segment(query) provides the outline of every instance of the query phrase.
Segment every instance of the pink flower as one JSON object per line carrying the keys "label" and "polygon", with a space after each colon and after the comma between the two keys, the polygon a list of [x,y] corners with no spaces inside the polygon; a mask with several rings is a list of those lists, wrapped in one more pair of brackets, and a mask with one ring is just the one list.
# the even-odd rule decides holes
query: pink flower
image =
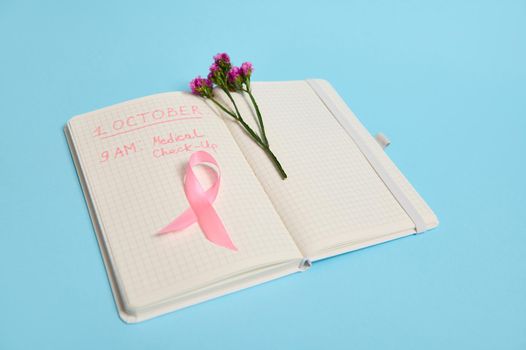
{"label": "pink flower", "polygon": [[219,53],[214,56],[214,62],[210,68],[212,74],[215,78],[214,82],[217,83],[223,80],[226,84],[227,74],[231,68],[231,64],[229,55],[225,53]]}
{"label": "pink flower", "polygon": [[243,62],[240,69],[243,77],[248,78],[250,77],[253,71],[253,67],[252,63],[248,62]]}
{"label": "pink flower", "polygon": [[222,63],[230,64],[230,58],[228,54],[226,53],[217,53],[213,58],[215,63],[219,65]]}
{"label": "pink flower", "polygon": [[209,69],[210,73],[214,74],[216,72],[220,70],[220,68],[218,64],[214,62],[210,67]]}
{"label": "pink flower", "polygon": [[223,72],[222,68],[216,63],[215,62],[210,66],[209,70],[208,79],[216,83],[215,78]]}
{"label": "pink flower", "polygon": [[241,89],[242,88],[243,78],[241,74],[241,70],[239,67],[233,66],[229,71],[227,75],[227,81],[228,89],[231,91],[237,91]]}
{"label": "pink flower", "polygon": [[229,83],[234,83],[241,78],[241,70],[239,67],[233,66],[228,73],[228,79]]}
{"label": "pink flower", "polygon": [[212,96],[213,90],[212,91],[213,84],[211,80],[209,79],[202,78],[199,76],[190,81],[189,86],[193,94],[198,95],[204,97],[208,97]]}

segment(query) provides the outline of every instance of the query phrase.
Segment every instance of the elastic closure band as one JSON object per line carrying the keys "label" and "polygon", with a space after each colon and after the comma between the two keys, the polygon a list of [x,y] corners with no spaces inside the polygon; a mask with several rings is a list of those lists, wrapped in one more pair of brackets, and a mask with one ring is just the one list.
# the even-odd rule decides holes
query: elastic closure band
{"label": "elastic closure band", "polygon": [[382,133],[380,132],[381,133],[377,133],[374,138],[380,146],[383,149],[387,148],[391,143],[389,139]]}
{"label": "elastic closure band", "polygon": [[306,81],[332,114],[346,131],[362,153],[366,158],[372,167],[400,205],[415,225],[416,234],[426,230],[426,226],[422,217],[409,199],[392,178],[384,167],[368,146],[364,140],[352,125],[349,120],[352,116],[349,112],[345,112],[340,109],[329,95],[325,91],[322,85],[316,80],[310,79]]}

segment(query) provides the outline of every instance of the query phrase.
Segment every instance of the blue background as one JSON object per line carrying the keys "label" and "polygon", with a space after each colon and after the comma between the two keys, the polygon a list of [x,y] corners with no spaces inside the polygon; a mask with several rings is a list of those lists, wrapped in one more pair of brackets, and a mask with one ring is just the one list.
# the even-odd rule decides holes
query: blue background
{"label": "blue background", "polygon": [[[0,13],[0,349],[188,349],[349,348],[360,349],[526,349],[526,252],[524,158],[526,123],[526,1],[340,1],[298,2],[268,1],[249,4],[245,1],[87,2],[32,2],[1,0]],[[206,73],[212,54],[227,50],[235,61],[252,60],[256,67],[253,80],[288,80],[318,77],[330,80],[371,132],[384,131],[394,142],[387,151],[439,216],[442,225],[430,232],[336,257],[316,264],[308,273],[291,276],[136,325],[125,325],[117,316],[103,264],[62,129],[71,116],[136,97],[165,91],[185,89],[193,75]]]}

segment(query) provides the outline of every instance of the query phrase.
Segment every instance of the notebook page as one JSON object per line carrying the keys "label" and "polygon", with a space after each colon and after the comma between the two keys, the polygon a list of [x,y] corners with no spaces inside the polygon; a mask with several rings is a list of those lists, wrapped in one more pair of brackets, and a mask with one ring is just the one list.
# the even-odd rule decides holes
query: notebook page
{"label": "notebook page", "polygon": [[428,230],[438,226],[438,218],[429,206],[394,163],[388,156],[386,152],[379,146],[377,141],[371,136],[369,132],[349,108],[346,103],[328,81],[324,80],[316,80],[316,83],[320,85],[331,99],[337,108],[347,114],[347,121],[361,138],[375,158],[379,161],[381,165],[389,174],[391,178],[398,187],[410,201],[423,220]]}
{"label": "notebook page", "polygon": [[[288,175],[288,179],[282,181],[264,153],[232,122],[228,125],[285,224],[304,254],[309,257],[319,256],[321,251],[330,249],[338,245],[375,239],[380,236],[413,228],[414,224],[397,202],[358,148],[306,82],[302,81],[272,83],[253,83],[253,90],[263,115],[271,148],[279,159]],[[244,115],[250,115],[249,99],[236,97]]]}
{"label": "notebook page", "polygon": [[[135,100],[73,118],[68,124],[74,146],[110,257],[119,291],[124,302],[129,308],[139,308],[246,271],[264,266],[302,257],[261,186],[220,118],[200,98],[184,93],[165,93]],[[157,232],[189,207],[183,189],[183,173],[190,154],[197,150],[206,150],[215,157],[221,168],[221,186],[214,206],[237,248],[237,252],[212,244],[205,237],[196,223],[182,232],[157,236]]]}

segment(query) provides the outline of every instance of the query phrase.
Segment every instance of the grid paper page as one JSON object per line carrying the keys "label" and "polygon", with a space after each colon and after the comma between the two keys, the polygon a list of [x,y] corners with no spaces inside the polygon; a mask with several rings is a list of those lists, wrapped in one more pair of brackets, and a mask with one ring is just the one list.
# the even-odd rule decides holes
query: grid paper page
{"label": "grid paper page", "polygon": [[[220,118],[201,99],[186,93],[165,93],[135,100],[73,118],[68,124],[86,182],[112,263],[122,298],[128,307],[137,308],[149,305],[247,270],[286,260],[301,259],[301,255],[255,176]],[[155,233],[189,207],[183,189],[183,172],[190,153],[197,150],[206,150],[216,158],[221,168],[222,178],[218,197],[213,204],[239,251],[235,252],[213,244],[206,239],[196,223],[182,232],[159,236]]]}
{"label": "grid paper page", "polygon": [[332,100],[339,109],[346,112],[350,116],[348,120],[354,129],[361,135],[364,142],[377,159],[381,162],[382,166],[386,169],[395,183],[404,193],[415,207],[424,220],[427,229],[435,228],[438,224],[438,219],[435,214],[416,190],[388,156],[386,152],[380,147],[375,139],[371,137],[368,131],[350,109],[345,102],[328,81],[318,79],[318,83],[323,86],[326,93],[330,96]]}
{"label": "grid paper page", "polygon": [[[305,81],[291,81],[293,82],[253,83],[253,90],[263,116],[271,148],[279,159],[288,175],[288,180],[282,181],[264,153],[247,138],[233,122],[228,125],[282,219],[304,254],[309,257],[315,257],[322,251],[338,245],[368,240],[414,227],[413,223],[378,176],[352,140]],[[251,110],[247,97],[236,96],[243,114],[251,115]]]}

